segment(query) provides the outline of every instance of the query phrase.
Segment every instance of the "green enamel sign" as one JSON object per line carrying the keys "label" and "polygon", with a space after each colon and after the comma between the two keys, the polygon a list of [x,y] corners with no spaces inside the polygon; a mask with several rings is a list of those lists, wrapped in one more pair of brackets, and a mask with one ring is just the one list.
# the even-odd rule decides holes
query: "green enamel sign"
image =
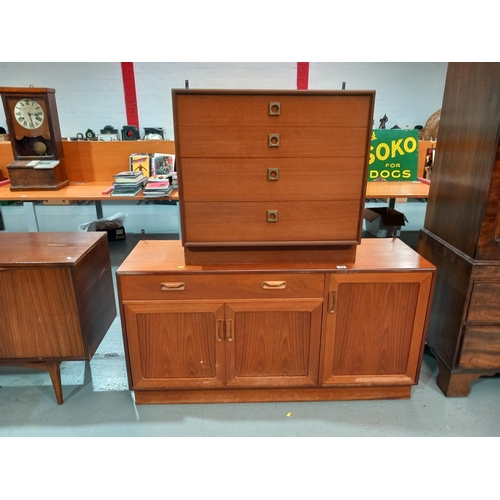
{"label": "green enamel sign", "polygon": [[384,180],[387,181],[416,181],[418,169],[418,131],[414,129],[412,130],[392,129],[374,129],[372,135],[369,160],[368,177],[368,181]]}

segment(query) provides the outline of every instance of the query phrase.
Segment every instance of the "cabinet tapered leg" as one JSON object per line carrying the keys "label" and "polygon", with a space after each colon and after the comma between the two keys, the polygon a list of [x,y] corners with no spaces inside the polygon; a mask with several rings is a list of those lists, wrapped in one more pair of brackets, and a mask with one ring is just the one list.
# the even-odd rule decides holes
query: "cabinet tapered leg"
{"label": "cabinet tapered leg", "polygon": [[12,366],[21,367],[46,371],[48,372],[51,378],[52,383],[58,404],[61,405],[63,404],[62,388],[60,371],[60,367],[61,361],[52,361],[30,362],[17,362],[13,361],[3,362],[3,360],[0,364],[7,366]]}
{"label": "cabinet tapered leg", "polygon": [[470,384],[481,376],[481,374],[475,373],[452,373],[444,363],[438,359],[439,372],[437,378],[437,384],[444,394],[448,397],[467,397],[470,392]]}
{"label": "cabinet tapered leg", "polygon": [[61,381],[60,366],[61,362],[46,362],[46,368],[50,375],[56,397],[58,404],[61,405],[63,404],[62,385]]}

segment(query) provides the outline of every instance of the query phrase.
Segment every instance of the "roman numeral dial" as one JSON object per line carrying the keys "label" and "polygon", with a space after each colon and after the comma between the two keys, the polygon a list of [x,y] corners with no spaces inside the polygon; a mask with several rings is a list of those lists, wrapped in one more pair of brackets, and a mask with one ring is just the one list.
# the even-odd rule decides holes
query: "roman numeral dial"
{"label": "roman numeral dial", "polygon": [[24,128],[34,130],[38,128],[43,124],[45,117],[43,109],[37,101],[30,99],[22,99],[15,104],[14,113],[15,118],[20,125]]}

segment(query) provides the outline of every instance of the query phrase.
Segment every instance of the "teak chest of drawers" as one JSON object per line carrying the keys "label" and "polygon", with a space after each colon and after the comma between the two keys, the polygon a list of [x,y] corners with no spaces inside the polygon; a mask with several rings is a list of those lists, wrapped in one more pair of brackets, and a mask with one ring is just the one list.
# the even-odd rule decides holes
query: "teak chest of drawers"
{"label": "teak chest of drawers", "polygon": [[107,235],[101,232],[75,233],[31,233],[0,233],[0,296],[2,301],[0,311],[0,365],[21,366],[45,370],[50,373],[58,403],[62,405],[63,399],[59,366],[64,361],[91,359],[116,316],[116,308]]}
{"label": "teak chest of drawers", "polygon": [[339,262],[353,262],[357,245],[361,242],[362,220],[375,91],[294,91],[172,90],[182,235],[186,260],[188,264],[326,260],[333,259]]}
{"label": "teak chest of drawers", "polygon": [[418,380],[435,269],[431,264],[398,239],[366,239],[360,245],[354,263],[338,266],[333,263],[295,263],[268,265],[187,265],[180,241],[140,241],[117,270],[117,282],[130,388],[137,404],[404,398],[410,397],[412,387]]}

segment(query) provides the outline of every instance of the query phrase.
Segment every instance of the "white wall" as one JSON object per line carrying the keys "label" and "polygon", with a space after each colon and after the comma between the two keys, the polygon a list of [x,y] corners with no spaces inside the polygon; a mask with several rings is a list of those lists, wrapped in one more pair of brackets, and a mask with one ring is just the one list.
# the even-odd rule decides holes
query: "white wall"
{"label": "white wall", "polygon": [[[121,66],[119,62],[0,62],[0,86],[30,86],[55,88],[61,131],[64,137],[73,136],[90,128],[97,133],[106,125],[111,125],[120,130],[127,122]],[[375,128],[379,127],[379,120],[385,113],[388,118],[387,129],[397,124],[400,128],[424,125],[430,115],[441,107],[447,67],[445,62],[426,62],[392,63],[360,62],[352,63],[310,62],[309,89],[341,89],[342,82],[346,82],[346,90],[376,90],[377,94],[374,114]],[[190,62],[134,62],[139,119],[142,135],[144,127],[164,127],[166,139],[174,139],[171,99],[171,88],[183,88],[185,79],[189,80],[190,88],[203,88],[296,89],[297,63],[293,62],[198,63]],[[0,126],[7,127],[2,106],[0,112]]]}
{"label": "white wall", "polygon": [[388,118],[386,129],[397,125],[401,128],[408,126],[413,129],[416,125],[424,126],[427,120],[433,113],[441,108],[446,77],[447,63],[437,62],[389,62],[379,63],[375,62],[361,63],[310,63],[309,89],[342,89],[342,82],[346,82],[346,90],[366,89],[376,91],[376,97],[374,115],[374,127],[379,128],[380,120],[385,113]]}

